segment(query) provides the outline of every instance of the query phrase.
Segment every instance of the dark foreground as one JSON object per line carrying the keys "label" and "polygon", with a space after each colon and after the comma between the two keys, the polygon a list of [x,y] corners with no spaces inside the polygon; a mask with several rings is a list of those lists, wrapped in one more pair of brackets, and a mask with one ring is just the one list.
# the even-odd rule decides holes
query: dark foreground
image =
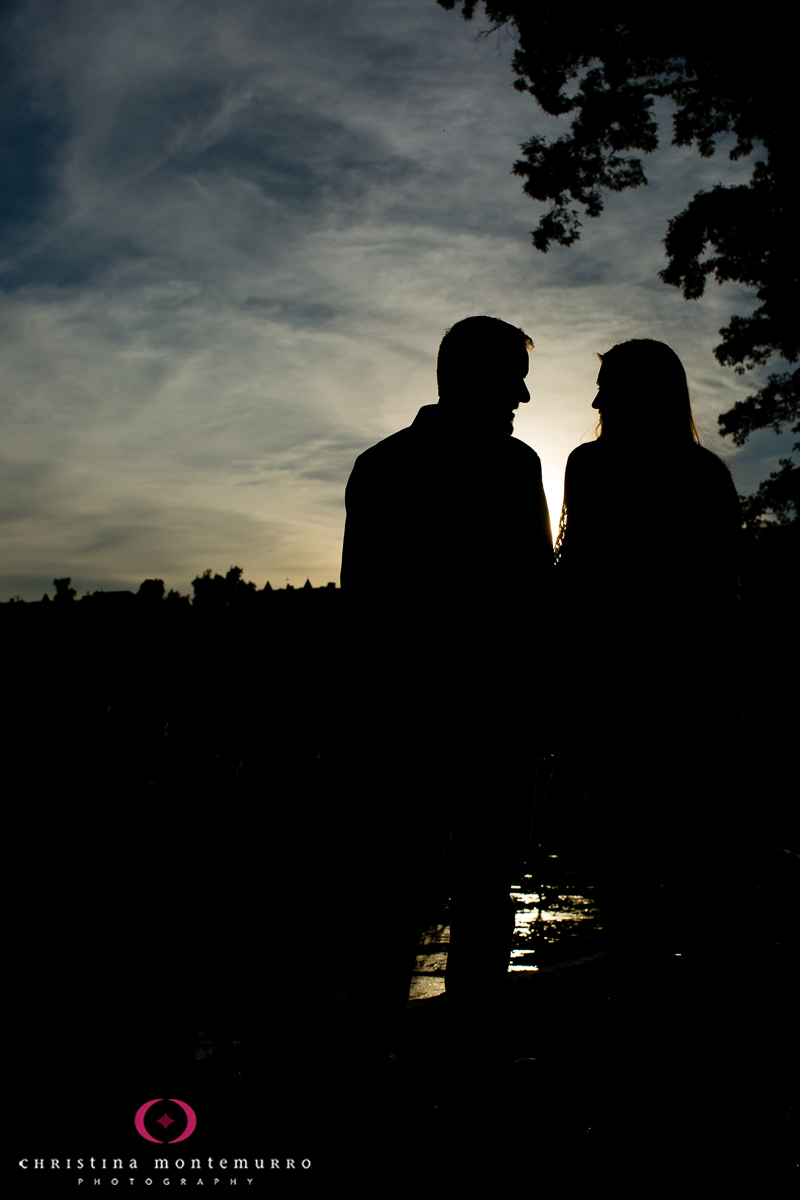
{"label": "dark foreground", "polygon": [[[282,932],[268,929],[269,895],[261,889],[256,921],[245,920],[247,897],[228,875],[205,909],[199,945],[180,932],[193,900],[172,890],[165,875],[144,879],[135,914],[118,914],[120,937],[102,915],[109,884],[87,888],[79,914],[73,897],[66,906],[71,939],[63,952],[43,929],[40,954],[28,954],[11,1041],[15,1058],[13,1171],[20,1189],[55,1196],[77,1194],[87,1186],[143,1189],[166,1183],[218,1187],[251,1178],[250,1190],[293,1193],[342,1179],[358,1195],[406,1177],[423,1186],[470,1178],[492,1188],[507,1182],[533,1191],[547,1183],[570,1195],[601,1183],[646,1197],[677,1186],[781,1196],[797,1183],[798,1067],[794,978],[800,859],[787,849],[769,846],[751,852],[747,878],[733,881],[711,911],[697,914],[707,929],[703,953],[687,953],[679,935],[653,931],[620,950],[605,951],[601,921],[540,929],[546,944],[538,971],[509,974],[502,1063],[486,1064],[480,1052],[480,978],[475,1033],[447,1055],[446,996],[410,1002],[396,1032],[394,1060],[362,1072],[340,1058],[337,1028],[343,976],[354,960],[370,961],[353,924],[341,938],[347,905],[337,911],[330,885],[313,901],[320,879],[299,881],[293,922]],[[133,1129],[133,1115],[143,1103],[156,1098],[179,1098],[197,1113],[197,1129],[185,1143],[153,1145]],[[222,930],[209,917],[231,888],[237,903],[225,906]],[[109,940],[89,938],[93,921]],[[174,1129],[181,1129],[182,1111],[171,1108]]]}

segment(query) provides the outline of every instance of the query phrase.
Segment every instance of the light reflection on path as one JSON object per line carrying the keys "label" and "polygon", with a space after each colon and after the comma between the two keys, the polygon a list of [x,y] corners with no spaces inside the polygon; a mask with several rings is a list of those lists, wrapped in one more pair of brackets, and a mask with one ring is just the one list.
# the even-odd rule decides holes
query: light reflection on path
{"label": "light reflection on path", "polygon": [[[599,914],[590,896],[583,895],[573,886],[568,875],[558,880],[551,878],[544,882],[535,880],[533,875],[526,875],[511,889],[517,908],[511,958],[509,970],[516,972],[533,972],[546,965],[576,957],[591,948],[600,931],[597,919]],[[409,998],[415,1000],[432,997],[444,991],[444,972],[450,933],[448,923],[429,926],[421,937]],[[591,887],[582,889],[591,893]]]}

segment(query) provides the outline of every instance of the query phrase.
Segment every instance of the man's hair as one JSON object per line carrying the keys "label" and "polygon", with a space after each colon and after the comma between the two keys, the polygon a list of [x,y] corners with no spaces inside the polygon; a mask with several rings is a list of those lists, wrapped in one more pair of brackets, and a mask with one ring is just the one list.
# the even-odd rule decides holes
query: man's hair
{"label": "man's hair", "polygon": [[495,356],[506,356],[522,349],[528,351],[533,348],[533,341],[524,331],[497,318],[486,316],[472,316],[456,323],[446,331],[439,347],[437,359],[437,382],[440,396],[462,380],[468,379],[476,366]]}

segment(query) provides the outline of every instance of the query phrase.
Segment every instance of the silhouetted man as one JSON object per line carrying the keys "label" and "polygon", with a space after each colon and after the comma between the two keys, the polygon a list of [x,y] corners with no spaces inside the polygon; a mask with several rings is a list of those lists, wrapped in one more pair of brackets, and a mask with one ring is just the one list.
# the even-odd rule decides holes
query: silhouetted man
{"label": "silhouetted man", "polygon": [[350,725],[358,734],[354,784],[364,818],[379,820],[365,920],[359,935],[366,943],[361,975],[350,986],[351,1012],[366,1041],[379,1050],[389,1016],[402,1010],[407,998],[425,899],[451,835],[454,840],[450,947],[446,977],[447,1004],[457,1028],[479,1015],[487,1031],[501,1003],[513,928],[510,883],[523,862],[531,820],[541,695],[546,688],[541,649],[547,637],[546,598],[552,566],[552,538],[538,455],[511,435],[515,410],[530,399],[525,382],[531,341],[522,331],[492,317],[469,317],[446,331],[437,356],[438,404],[423,406],[412,424],[358,456],[348,483],[341,581],[349,613]]}

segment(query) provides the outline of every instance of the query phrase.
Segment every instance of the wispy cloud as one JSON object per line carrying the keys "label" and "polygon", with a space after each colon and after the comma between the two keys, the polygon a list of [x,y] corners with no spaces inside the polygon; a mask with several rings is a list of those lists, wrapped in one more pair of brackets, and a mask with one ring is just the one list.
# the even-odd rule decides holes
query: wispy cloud
{"label": "wispy cloud", "polygon": [[[593,423],[594,353],[626,335],[658,336],[674,345],[688,366],[701,422],[714,434],[717,413],[748,392],[748,382],[716,366],[711,353],[720,326],[752,301],[725,287],[692,306],[657,281],[666,223],[699,187],[745,175],[748,166],[671,149],[654,159],[647,191],[616,197],[574,250],[537,254],[529,245],[537,214],[510,173],[521,140],[554,124],[510,87],[508,42],[475,39],[476,30],[430,2],[351,0],[284,5],[272,0],[194,0],[190,3],[25,0],[8,10],[4,113],[9,205],[0,247],[4,446],[4,591],[38,597],[55,574],[71,574],[81,590],[159,575],[184,591],[197,571],[239,564],[249,579],[337,579],[345,481],[357,452],[412,419],[418,405],[435,400],[434,355],[445,326],[473,312],[491,312],[524,327],[536,341],[530,380],[533,402],[518,419],[516,432],[540,450],[552,507],[557,510],[565,456]],[[741,453],[724,444],[742,490],[751,489],[781,445],[772,437]]]}

